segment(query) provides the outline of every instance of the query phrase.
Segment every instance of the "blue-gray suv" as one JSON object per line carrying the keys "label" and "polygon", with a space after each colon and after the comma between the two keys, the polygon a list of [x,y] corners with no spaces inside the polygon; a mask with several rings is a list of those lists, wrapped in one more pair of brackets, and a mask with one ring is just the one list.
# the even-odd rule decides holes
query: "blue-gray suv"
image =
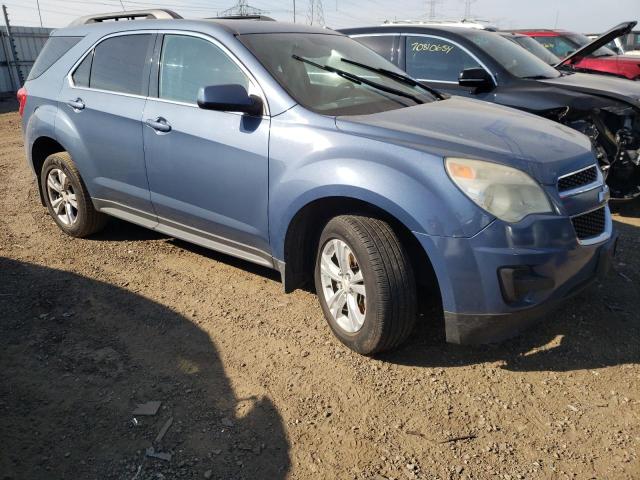
{"label": "blue-gray suv", "polygon": [[286,292],[313,280],[326,319],[336,336],[353,350],[367,355],[397,346],[412,332],[419,296],[430,290],[441,297],[448,342],[484,343],[509,337],[607,270],[615,243],[606,187],[588,138],[576,131],[533,115],[479,101],[448,97],[422,85],[357,41],[329,30],[268,21],[232,20],[183,20],[168,10],[85,17],[53,33],[19,95],[27,158],[38,181],[42,202],[63,232],[78,237],[92,235],[113,216],[280,271]]}

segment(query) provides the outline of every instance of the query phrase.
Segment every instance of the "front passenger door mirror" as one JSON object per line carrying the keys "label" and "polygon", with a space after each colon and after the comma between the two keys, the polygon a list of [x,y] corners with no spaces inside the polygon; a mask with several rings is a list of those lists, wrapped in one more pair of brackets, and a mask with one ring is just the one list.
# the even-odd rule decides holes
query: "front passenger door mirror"
{"label": "front passenger door mirror", "polygon": [[486,91],[494,88],[493,80],[487,71],[483,68],[470,68],[462,71],[459,76],[458,82],[460,86],[464,87],[473,88],[477,91],[485,90]]}
{"label": "front passenger door mirror", "polygon": [[263,102],[261,98],[255,95],[250,95],[244,86],[237,84],[228,84],[224,85],[216,85],[203,87],[198,90],[197,103],[200,108],[210,110],[230,112],[239,112],[254,116],[261,116],[263,112]]}

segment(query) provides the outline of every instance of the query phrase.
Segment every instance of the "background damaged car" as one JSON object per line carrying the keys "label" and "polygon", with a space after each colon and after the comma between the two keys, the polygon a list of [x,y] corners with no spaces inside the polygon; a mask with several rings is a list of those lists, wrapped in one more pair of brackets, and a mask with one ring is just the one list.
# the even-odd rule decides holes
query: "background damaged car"
{"label": "background damaged car", "polygon": [[436,26],[391,25],[378,27],[346,29],[342,31],[376,51],[424,84],[450,94],[474,98],[516,108],[560,122],[585,134],[590,138],[611,190],[612,199],[629,200],[640,195],[640,83],[609,76],[586,74],[554,68],[501,34],[484,30]]}

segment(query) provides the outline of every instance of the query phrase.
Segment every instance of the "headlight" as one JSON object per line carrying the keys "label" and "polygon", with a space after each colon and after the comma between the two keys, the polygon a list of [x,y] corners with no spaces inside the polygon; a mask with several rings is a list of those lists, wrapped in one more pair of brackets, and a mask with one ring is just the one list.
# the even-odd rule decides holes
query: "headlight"
{"label": "headlight", "polygon": [[525,173],[517,169],[484,161],[459,158],[446,158],[445,163],[448,174],[455,184],[475,203],[481,208],[504,221],[509,222],[518,222],[526,216],[535,213],[548,213],[553,211],[548,198],[538,183]]}

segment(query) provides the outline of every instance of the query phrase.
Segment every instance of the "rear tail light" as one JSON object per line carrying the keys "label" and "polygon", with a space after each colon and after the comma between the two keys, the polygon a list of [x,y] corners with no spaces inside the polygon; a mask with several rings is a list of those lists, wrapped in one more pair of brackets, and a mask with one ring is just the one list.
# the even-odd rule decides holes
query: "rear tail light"
{"label": "rear tail light", "polygon": [[23,115],[27,100],[27,90],[23,87],[17,91],[17,99],[19,103],[19,113],[21,117]]}

